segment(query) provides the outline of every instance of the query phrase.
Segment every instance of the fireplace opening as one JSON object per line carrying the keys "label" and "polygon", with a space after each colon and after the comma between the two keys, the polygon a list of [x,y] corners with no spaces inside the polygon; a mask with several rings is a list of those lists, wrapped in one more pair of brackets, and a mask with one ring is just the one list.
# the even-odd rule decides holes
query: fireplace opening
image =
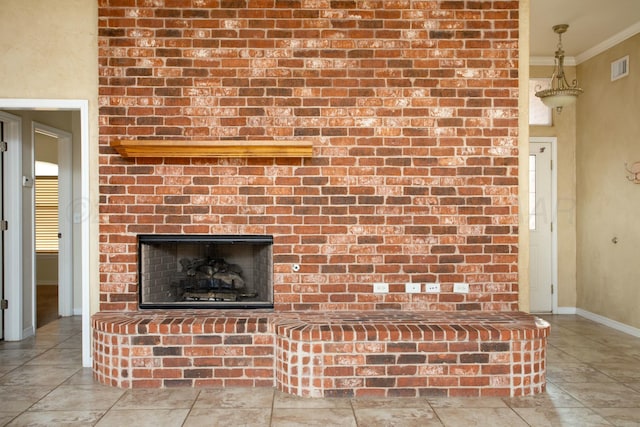
{"label": "fireplace opening", "polygon": [[273,273],[272,236],[251,235],[138,235],[138,270],[139,308],[273,308]]}

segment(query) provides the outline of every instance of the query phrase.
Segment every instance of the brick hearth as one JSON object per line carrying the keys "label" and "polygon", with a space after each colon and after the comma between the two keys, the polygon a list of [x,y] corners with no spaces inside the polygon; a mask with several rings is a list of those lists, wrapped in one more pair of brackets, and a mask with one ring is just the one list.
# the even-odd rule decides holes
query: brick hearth
{"label": "brick hearth", "polygon": [[520,396],[542,392],[545,387],[545,355],[548,323],[522,313],[422,313],[392,312],[376,313],[344,312],[328,314],[314,313],[282,313],[193,311],[168,314],[164,312],[101,314],[93,317],[96,376],[101,382],[118,387],[235,387],[276,387],[283,392],[306,397],[359,396]]}

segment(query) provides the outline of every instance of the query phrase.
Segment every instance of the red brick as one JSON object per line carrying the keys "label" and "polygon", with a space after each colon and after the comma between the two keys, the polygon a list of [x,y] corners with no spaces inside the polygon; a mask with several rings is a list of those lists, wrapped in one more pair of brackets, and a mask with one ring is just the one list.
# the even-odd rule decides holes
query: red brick
{"label": "red brick", "polygon": [[[327,283],[353,283],[351,287],[326,287],[310,306],[320,310],[330,307],[371,308],[370,282],[379,279],[401,287],[408,274],[429,273],[430,280],[445,284],[478,270],[488,272],[494,282],[517,284],[517,258],[496,258],[517,253],[517,239],[502,242],[497,237],[517,238],[517,197],[507,198],[517,190],[518,155],[515,149],[506,155],[493,155],[483,151],[457,151],[464,147],[482,148],[497,146],[504,137],[517,134],[516,67],[506,60],[517,54],[517,2],[499,2],[494,10],[476,9],[481,2],[441,2],[428,16],[440,29],[424,33],[406,49],[380,47],[368,42],[383,36],[399,46],[405,29],[419,26],[425,16],[410,9],[413,4],[399,4],[393,9],[367,10],[367,19],[333,31],[343,38],[335,39],[303,24],[326,22],[321,10],[304,10],[292,5],[276,9],[257,7],[236,10],[221,8],[213,1],[201,9],[189,8],[186,1],[173,0],[167,16],[158,17],[152,8],[137,4],[138,20],[127,18],[114,0],[106,0],[100,6],[100,46],[136,45],[136,38],[160,37],[168,42],[158,49],[131,49],[121,56],[103,46],[99,51],[101,179],[101,201],[100,234],[110,241],[109,236],[145,232],[205,233],[248,225],[259,227],[269,224],[283,226],[268,228],[275,236],[276,270],[302,261],[304,273]],[[152,159],[122,162],[108,144],[111,137],[125,134],[137,137],[217,138],[221,138],[298,137],[314,141],[313,159],[236,159],[232,161],[175,159],[167,163],[185,165],[178,173]],[[317,47],[299,51],[300,57],[282,57],[264,61],[266,73],[254,77],[248,72],[261,62],[240,56],[240,49],[288,49],[280,40],[309,41],[318,38],[332,41],[330,50]],[[493,308],[489,301],[518,301],[515,286],[491,299],[491,291],[483,289],[468,296],[440,299],[438,309],[469,307]],[[431,254],[439,253],[436,247],[452,247],[444,256],[417,261],[413,239],[390,245],[399,233],[409,236],[437,236]],[[305,247],[290,247],[278,238],[297,234],[321,237],[321,243],[305,243],[320,250],[313,256],[299,257]],[[464,225],[486,225],[485,232],[497,239],[479,242],[455,240]],[[116,258],[100,256],[100,263],[117,262],[136,272],[134,246]],[[399,299],[391,293],[380,297],[377,307],[411,307],[410,298]],[[461,72],[454,57],[463,59],[474,75],[463,89],[453,81]],[[368,252],[369,260],[358,259],[345,264],[340,254],[326,254],[339,243],[352,255]],[[152,213],[138,204],[195,205],[201,207]],[[101,311],[130,307],[112,303],[119,298],[101,294]],[[295,295],[276,295],[279,310],[293,309],[286,301],[298,301]],[[234,19],[247,30],[221,29],[218,19]],[[226,57],[201,58],[202,51],[223,47]],[[252,198],[218,199],[218,195],[246,195]],[[157,201],[157,195],[175,196],[172,202]],[[483,69],[500,70],[489,78]],[[136,25],[146,26],[143,33],[133,31]],[[350,61],[346,67],[336,67],[337,61]],[[246,207],[265,207],[262,213]],[[318,263],[323,267],[313,270],[309,265]],[[491,48],[499,40],[502,50]],[[496,107],[504,117],[493,116]],[[356,240],[341,243],[349,235]],[[434,59],[436,53],[449,56]],[[432,132],[439,125],[437,139]]]}

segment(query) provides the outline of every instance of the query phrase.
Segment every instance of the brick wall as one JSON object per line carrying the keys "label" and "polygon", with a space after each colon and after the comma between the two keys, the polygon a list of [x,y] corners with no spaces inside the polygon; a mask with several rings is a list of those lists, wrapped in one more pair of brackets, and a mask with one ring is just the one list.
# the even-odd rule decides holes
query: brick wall
{"label": "brick wall", "polygon": [[[100,127],[100,311],[137,310],[136,239],[137,233],[273,234],[275,310],[517,310],[518,166],[517,129],[518,1],[180,0],[99,0]],[[108,145],[114,139],[304,139],[314,142],[312,159],[257,158],[213,159],[164,158],[124,160]],[[404,294],[404,282],[439,282],[443,291],[437,294]],[[390,294],[372,294],[372,282],[389,282]],[[454,282],[470,282],[470,294],[453,294]],[[300,272],[292,272],[292,264],[301,264]]]}

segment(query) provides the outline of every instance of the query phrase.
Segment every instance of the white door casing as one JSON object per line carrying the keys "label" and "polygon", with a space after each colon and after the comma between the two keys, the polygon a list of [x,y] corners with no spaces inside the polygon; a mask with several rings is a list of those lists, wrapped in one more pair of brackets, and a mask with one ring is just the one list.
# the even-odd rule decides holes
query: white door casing
{"label": "white door casing", "polygon": [[529,171],[529,216],[530,250],[530,311],[538,313],[551,313],[557,311],[557,227],[555,222],[556,216],[556,175],[553,166],[555,158],[555,138],[532,138],[530,142]]}
{"label": "white door casing", "polygon": [[4,218],[8,223],[8,228],[4,233],[4,272],[5,288],[4,297],[8,302],[8,307],[4,312],[4,339],[8,341],[15,341],[23,339],[22,316],[23,299],[22,286],[23,281],[22,260],[22,184],[21,180],[22,164],[22,126],[20,117],[0,111],[0,119],[4,124],[4,139],[7,143],[8,148],[4,155],[3,181],[4,197]]}
{"label": "white door casing", "polygon": [[[4,152],[6,148],[3,144],[6,144],[4,138],[4,122],[0,121],[0,142],[3,146],[0,149],[0,219],[4,221],[4,198],[3,194],[4,190],[3,184],[4,178],[3,179],[4,169]],[[0,298],[4,302],[4,248],[4,230],[0,230]],[[4,340],[4,307],[0,311],[0,340]]]}

